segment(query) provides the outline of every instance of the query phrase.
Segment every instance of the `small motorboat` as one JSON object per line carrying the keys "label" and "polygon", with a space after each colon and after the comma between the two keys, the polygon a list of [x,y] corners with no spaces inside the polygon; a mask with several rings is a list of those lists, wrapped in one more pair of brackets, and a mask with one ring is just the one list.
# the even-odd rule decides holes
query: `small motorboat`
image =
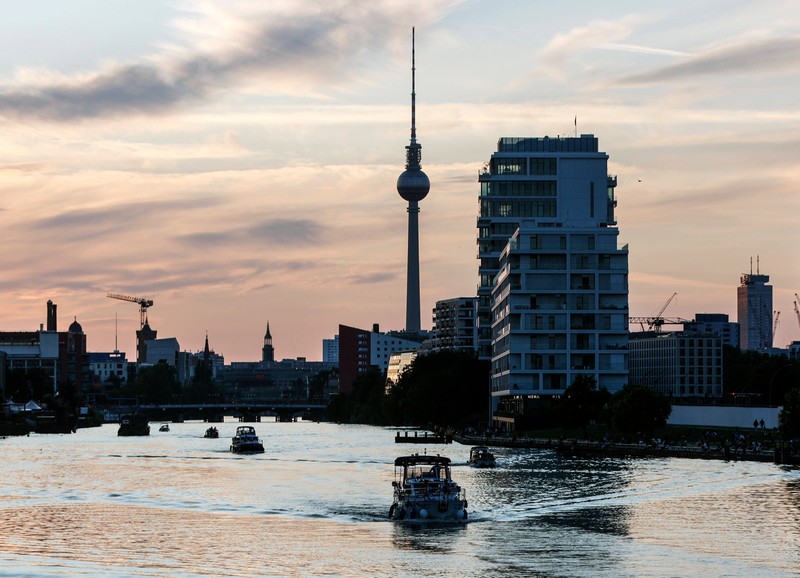
{"label": "small motorboat", "polygon": [[264,448],[260,440],[257,435],[253,426],[238,426],[236,432],[231,441],[230,451],[234,453],[260,453],[264,452]]}
{"label": "small motorboat", "polygon": [[165,423],[164,423],[160,426],[159,431],[162,432],[169,432],[170,430],[169,424]]}
{"label": "small motorboat", "polygon": [[219,437],[219,433],[216,427],[213,426],[208,428],[205,432],[204,437],[207,438],[216,439]]}
{"label": "small motorboat", "polygon": [[495,467],[496,463],[495,457],[486,446],[476,446],[471,448],[469,458],[467,464],[473,467],[484,468]]}
{"label": "small motorboat", "polygon": [[394,499],[389,511],[389,518],[399,521],[420,522],[457,522],[462,523],[467,521],[467,502],[464,490],[451,478],[450,459],[446,457],[413,454],[415,455],[398,457],[395,461]]}
{"label": "small motorboat", "polygon": [[150,427],[146,417],[138,414],[133,414],[131,415],[123,415],[120,419],[120,423],[117,436],[146,436],[150,434]]}

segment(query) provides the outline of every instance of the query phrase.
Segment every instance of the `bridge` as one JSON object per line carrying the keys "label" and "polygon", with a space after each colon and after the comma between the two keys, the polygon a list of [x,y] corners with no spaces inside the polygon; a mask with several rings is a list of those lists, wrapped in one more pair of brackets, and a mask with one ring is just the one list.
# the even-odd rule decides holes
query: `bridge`
{"label": "bridge", "polygon": [[233,416],[244,422],[260,422],[262,417],[273,417],[282,422],[295,421],[299,418],[319,421],[327,405],[319,403],[287,402],[245,402],[190,404],[186,403],[166,404],[142,404],[130,399],[119,399],[117,404],[105,403],[102,409],[106,412],[107,421],[117,421],[119,415],[137,413],[145,415],[149,421],[180,422],[187,420],[200,420],[210,422],[222,422],[224,416]]}

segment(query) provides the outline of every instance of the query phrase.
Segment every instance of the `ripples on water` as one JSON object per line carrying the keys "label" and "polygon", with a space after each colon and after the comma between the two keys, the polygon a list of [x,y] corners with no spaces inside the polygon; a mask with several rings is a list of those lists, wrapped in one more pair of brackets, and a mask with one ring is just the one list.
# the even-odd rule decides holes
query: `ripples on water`
{"label": "ripples on water", "polygon": [[170,433],[155,432],[146,438],[117,438],[115,425],[80,431],[76,434],[0,439],[3,463],[0,490],[0,576],[543,576],[794,576],[800,565],[800,474],[770,464],[671,459],[634,460],[569,458],[547,451],[496,448],[499,468],[478,470],[463,466],[469,449],[458,444],[426,448],[454,459],[454,477],[467,489],[471,518],[466,526],[417,527],[387,522],[395,456],[424,448],[393,443],[394,430],[326,424],[255,424],[268,452],[250,456],[230,455],[227,445],[237,423],[221,423],[219,440],[203,439],[204,423],[173,424]]}

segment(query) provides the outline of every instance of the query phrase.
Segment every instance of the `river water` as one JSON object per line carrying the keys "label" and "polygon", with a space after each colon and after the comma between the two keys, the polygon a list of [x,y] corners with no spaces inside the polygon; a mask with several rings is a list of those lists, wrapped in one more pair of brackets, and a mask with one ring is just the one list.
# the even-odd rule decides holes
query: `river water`
{"label": "river water", "polygon": [[[714,576],[775,577],[800,575],[800,471],[764,463],[669,459],[570,458],[546,450],[496,449],[498,468],[478,470],[465,466],[469,448],[456,444],[428,447],[394,444],[394,429],[301,422],[254,424],[267,449],[265,454],[240,456],[227,451],[237,422],[218,424],[220,439],[203,439],[206,423],[171,424],[171,432],[160,432],[154,423],[150,437],[116,437],[116,425],[80,430],[74,435],[45,435],[0,439],[0,576],[293,576],[400,577],[434,576],[637,577]],[[425,449],[453,459],[453,477],[466,489],[471,522],[459,527],[415,527],[387,521],[395,456]]]}

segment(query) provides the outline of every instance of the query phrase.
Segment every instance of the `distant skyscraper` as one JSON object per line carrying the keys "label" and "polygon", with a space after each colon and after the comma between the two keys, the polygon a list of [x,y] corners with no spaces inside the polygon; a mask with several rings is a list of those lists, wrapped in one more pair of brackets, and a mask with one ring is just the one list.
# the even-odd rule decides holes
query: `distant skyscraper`
{"label": "distant skyscraper", "polygon": [[772,286],[767,284],[769,280],[769,275],[761,275],[757,268],[757,274],[753,274],[751,264],[751,272],[740,276],[740,285],[737,289],[737,304],[738,322],[740,326],[740,350],[766,350],[772,347],[772,333],[773,311]]}
{"label": "distant skyscraper", "polygon": [[271,337],[269,322],[267,324],[262,350],[262,362],[270,362],[274,361],[274,350],[272,342],[272,335]]}
{"label": "distant skyscraper", "polygon": [[593,378],[599,387],[614,392],[627,383],[628,326],[628,248],[616,246],[619,233],[614,215],[616,178],[607,174],[608,155],[599,151],[597,138],[589,134],[573,138],[500,138],[497,149],[479,177],[481,186],[478,225],[479,280],[477,313],[479,356],[492,361],[492,387],[494,424],[509,430],[523,425],[537,407],[547,407],[547,399],[561,394],[579,375]]}
{"label": "distant skyscraper", "polygon": [[411,106],[411,134],[410,143],[406,148],[406,169],[397,179],[397,190],[401,197],[408,202],[408,238],[406,321],[405,331],[413,333],[420,331],[420,284],[419,261],[419,232],[418,219],[419,211],[418,202],[425,198],[430,188],[430,182],[427,176],[421,169],[421,146],[416,140],[415,115],[415,53],[414,30],[412,27],[412,83]]}

